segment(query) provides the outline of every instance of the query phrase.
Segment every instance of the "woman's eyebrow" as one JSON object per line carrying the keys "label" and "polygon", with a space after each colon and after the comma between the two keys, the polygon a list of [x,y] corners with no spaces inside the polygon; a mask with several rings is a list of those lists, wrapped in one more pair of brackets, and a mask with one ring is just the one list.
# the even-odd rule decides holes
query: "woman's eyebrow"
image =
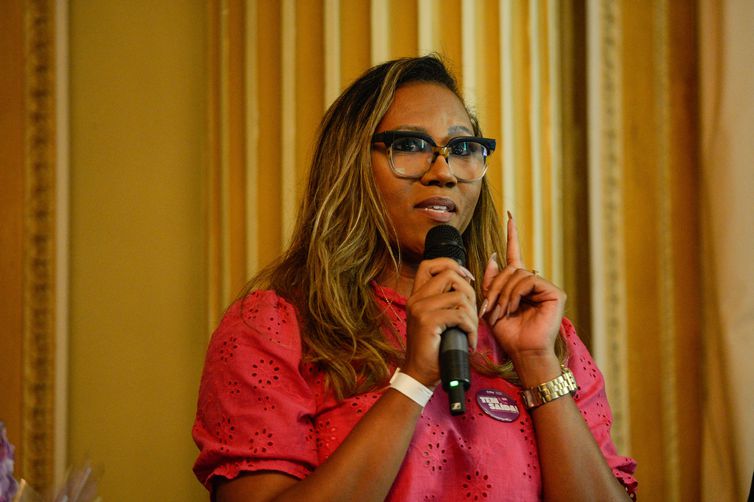
{"label": "woman's eyebrow", "polygon": [[453,134],[464,133],[468,135],[473,135],[473,131],[468,128],[467,126],[461,125],[454,125],[456,126],[452,126],[448,129],[449,134]]}
{"label": "woman's eyebrow", "polygon": [[429,135],[427,130],[424,128],[420,126],[410,125],[400,125],[390,130],[401,131],[407,131],[420,132]]}
{"label": "woman's eyebrow", "polygon": [[[395,127],[390,130],[399,131],[414,131],[423,133],[429,135],[429,133],[427,129],[423,127],[415,125],[402,124]],[[464,125],[454,125],[448,128],[448,134],[450,136],[456,134],[473,135],[473,131],[468,127]]]}

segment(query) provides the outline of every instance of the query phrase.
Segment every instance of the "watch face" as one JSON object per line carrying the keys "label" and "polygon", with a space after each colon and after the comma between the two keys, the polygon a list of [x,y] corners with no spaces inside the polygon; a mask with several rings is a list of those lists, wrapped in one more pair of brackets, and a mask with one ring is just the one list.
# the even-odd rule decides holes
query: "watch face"
{"label": "watch face", "polygon": [[534,390],[531,389],[527,389],[521,392],[521,396],[525,406],[527,409],[531,409],[539,405],[543,404],[539,390],[535,388]]}

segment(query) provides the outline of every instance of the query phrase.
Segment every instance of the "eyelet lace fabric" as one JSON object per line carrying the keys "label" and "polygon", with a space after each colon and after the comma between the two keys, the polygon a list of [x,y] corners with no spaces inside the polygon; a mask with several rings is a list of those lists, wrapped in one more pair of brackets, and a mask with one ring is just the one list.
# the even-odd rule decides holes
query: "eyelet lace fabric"
{"label": "eyelet lace fabric", "polygon": [[[255,291],[231,307],[213,335],[208,349],[200,390],[193,436],[200,450],[193,471],[209,490],[215,477],[232,479],[243,472],[273,469],[302,479],[327,460],[381,395],[382,390],[350,397],[339,402],[325,392],[324,379],[315,368],[302,363],[299,329],[294,307],[272,291]],[[519,388],[509,382],[473,372],[464,415],[453,417],[448,412],[447,395],[438,387],[422,413],[401,469],[386,500],[457,500],[532,501],[542,499],[540,466],[532,422],[519,397]],[[617,479],[633,494],[636,488],[633,459],[617,455],[609,434],[612,419],[601,374],[567,319],[562,328],[570,353],[569,365],[581,387],[574,399]],[[502,392],[516,403],[520,415],[507,423],[493,418],[477,404],[476,393],[491,389]],[[405,298],[382,286],[377,297],[385,311],[397,314],[400,319],[389,319],[405,341]],[[485,323],[480,323],[478,348],[496,358],[500,356]]]}

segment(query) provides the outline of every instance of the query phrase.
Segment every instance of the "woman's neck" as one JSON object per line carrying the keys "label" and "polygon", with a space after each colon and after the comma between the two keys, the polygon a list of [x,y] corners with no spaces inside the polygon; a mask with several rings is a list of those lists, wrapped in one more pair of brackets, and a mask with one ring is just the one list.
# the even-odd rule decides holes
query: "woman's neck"
{"label": "woman's neck", "polygon": [[395,291],[404,297],[408,297],[412,291],[418,265],[406,263],[402,263],[397,272],[391,267],[386,267],[385,271],[378,279],[379,283]]}

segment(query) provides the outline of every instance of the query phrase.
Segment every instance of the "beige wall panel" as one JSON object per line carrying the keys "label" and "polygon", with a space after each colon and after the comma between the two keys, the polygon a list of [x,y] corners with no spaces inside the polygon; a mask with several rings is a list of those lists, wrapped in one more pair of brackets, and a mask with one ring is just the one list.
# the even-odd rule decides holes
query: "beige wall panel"
{"label": "beige wall panel", "polygon": [[[24,263],[25,140],[24,75],[24,31],[22,1],[8,1],[0,5],[0,69],[0,122],[0,210],[0,248],[2,252],[0,263],[0,288],[3,292],[3,300],[0,304],[0,400],[3,404],[0,419],[5,423],[9,440],[15,445],[21,445],[22,427],[22,388],[23,376],[22,353],[24,326],[24,281],[23,277]],[[24,453],[22,449],[16,452],[16,468],[21,471]]]}
{"label": "beige wall panel", "polygon": [[87,457],[105,468],[100,490],[104,500],[206,500],[206,495],[189,470],[197,451],[190,439],[200,369],[206,344],[207,291],[203,207],[206,81],[206,14],[204,5],[139,1],[124,3],[100,2],[72,2],[70,6],[71,34],[71,203],[70,460],[74,462]]}

